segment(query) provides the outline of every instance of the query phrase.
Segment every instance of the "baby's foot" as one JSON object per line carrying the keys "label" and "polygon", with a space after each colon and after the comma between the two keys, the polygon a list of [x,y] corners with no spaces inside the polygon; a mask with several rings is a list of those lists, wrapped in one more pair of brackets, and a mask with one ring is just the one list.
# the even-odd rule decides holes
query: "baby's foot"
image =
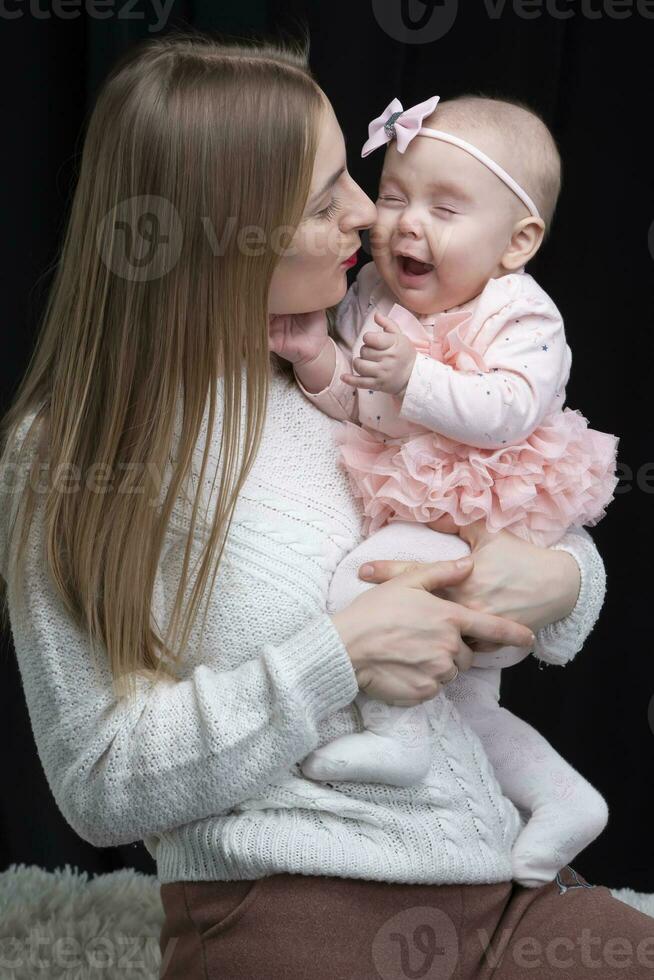
{"label": "baby's foot", "polygon": [[560,869],[568,864],[603,831],[608,821],[608,807],[602,796],[589,784],[577,783],[572,800],[554,801],[538,808],[518,837],[512,852],[512,874],[517,883],[526,887],[538,887],[553,880]]}
{"label": "baby's foot", "polygon": [[303,773],[311,779],[324,780],[334,779],[367,782],[379,782],[403,787],[413,785],[426,776],[430,765],[431,746],[428,738],[420,737],[409,739],[398,737],[397,729],[393,735],[383,735],[370,731],[365,731],[344,735],[311,752],[300,764]]}

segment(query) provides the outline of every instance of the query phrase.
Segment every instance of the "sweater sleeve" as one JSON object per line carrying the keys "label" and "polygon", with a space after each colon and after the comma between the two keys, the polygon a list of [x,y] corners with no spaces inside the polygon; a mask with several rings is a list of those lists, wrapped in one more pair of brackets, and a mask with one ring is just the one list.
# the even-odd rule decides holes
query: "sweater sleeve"
{"label": "sweater sleeve", "polygon": [[[42,555],[41,512],[38,504],[30,532],[22,580],[25,602],[17,605],[10,571],[9,610],[15,650],[37,750],[53,796],[65,819],[82,838],[99,847],[124,844],[220,813],[257,793],[280,772],[305,757],[319,742],[317,727],[320,720],[351,702],[359,691],[355,673],[338,631],[327,613],[317,614],[282,642],[264,644],[255,657],[233,669],[220,670],[200,664],[183,680],[154,682],[137,675],[137,698],[115,699],[107,657],[93,658],[86,633],[74,623],[55,588]],[[162,594],[162,579],[157,580],[155,594]]]}
{"label": "sweater sleeve", "polygon": [[582,527],[572,527],[557,544],[552,546],[556,550],[565,550],[575,558],[580,569],[581,583],[576,605],[570,614],[562,620],[546,626],[537,632],[534,656],[544,663],[563,666],[571,660],[580,651],[598,619],[606,594],[606,575],[603,561],[588,531]]}

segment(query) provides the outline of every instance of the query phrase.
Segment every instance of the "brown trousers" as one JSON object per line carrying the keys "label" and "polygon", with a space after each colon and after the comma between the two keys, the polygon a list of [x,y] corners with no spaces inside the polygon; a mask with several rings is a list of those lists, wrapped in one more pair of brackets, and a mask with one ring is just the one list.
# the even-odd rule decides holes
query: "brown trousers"
{"label": "brown trousers", "polygon": [[424,885],[281,873],[253,881],[168,883],[160,887],[166,917],[159,941],[162,958],[160,980],[484,980],[586,980],[614,980],[654,979],[654,919],[615,899],[607,887],[591,885],[568,865],[553,882],[533,890],[512,882],[476,885]]}

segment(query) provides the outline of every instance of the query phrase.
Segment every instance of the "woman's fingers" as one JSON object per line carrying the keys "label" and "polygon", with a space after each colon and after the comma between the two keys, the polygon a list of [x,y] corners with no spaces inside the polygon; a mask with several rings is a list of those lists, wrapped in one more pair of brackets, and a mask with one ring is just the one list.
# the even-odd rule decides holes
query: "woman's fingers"
{"label": "woman's fingers", "polygon": [[407,707],[419,704],[436,696],[440,689],[440,683],[438,679],[428,676],[423,670],[408,663],[398,665],[388,664],[381,670],[370,667],[357,668],[357,679],[360,689],[364,691],[371,697],[396,706]]}
{"label": "woman's fingers", "polygon": [[444,675],[439,678],[440,683],[445,686],[455,680],[459,673],[458,664],[453,664],[452,668]]}
{"label": "woman's fingers", "polygon": [[472,665],[474,657],[474,651],[461,639],[459,647],[459,651],[454,659],[457,667],[461,673],[467,671]]}
{"label": "woman's fingers", "polygon": [[[458,583],[467,577],[474,567],[473,556],[468,556],[454,561],[446,561],[430,563],[382,560],[364,564],[359,570],[359,576],[367,581],[379,584],[405,576],[403,584],[433,592]],[[455,611],[456,621],[461,634],[475,639],[500,645],[529,646],[535,644],[535,637],[529,628],[511,620],[474,610],[456,603],[451,603]],[[373,571],[369,574],[364,574],[369,566]]]}
{"label": "woman's fingers", "polygon": [[402,585],[431,592],[441,589],[451,584],[459,583],[469,575],[474,565],[472,558],[468,556],[464,558],[430,563],[414,563],[415,567],[408,569],[402,576]]}
{"label": "woman's fingers", "polygon": [[495,652],[502,648],[503,644],[480,641],[475,641],[471,645],[475,654],[480,653],[486,653]]}
{"label": "woman's fingers", "polygon": [[532,646],[535,642],[535,638],[531,630],[527,627],[508,619],[476,611],[454,603],[456,622],[462,636],[470,637],[478,640],[511,646]]}
{"label": "woman's fingers", "polygon": [[436,696],[440,688],[440,680],[434,677],[430,677],[419,668],[414,668],[409,664],[405,664],[400,671],[392,671],[393,681],[393,698],[396,705],[400,699],[404,701],[404,705],[422,703]]}
{"label": "woman's fingers", "polygon": [[359,567],[359,577],[371,582],[379,584],[392,579],[412,568],[417,568],[420,563],[411,561],[391,560],[378,560],[374,562],[367,562]]}
{"label": "woman's fingers", "polygon": [[[366,563],[359,568],[359,576],[367,581],[378,584],[394,579],[408,572],[416,572],[419,577],[426,569],[430,569],[428,576],[435,576],[439,584],[433,588],[449,585],[450,581],[458,583],[469,574],[473,566],[472,558],[466,557],[457,561],[445,561],[429,563],[416,561],[396,560],[379,560]],[[453,574],[455,579],[449,579]]]}
{"label": "woman's fingers", "polygon": [[423,703],[434,698],[444,686],[453,681],[459,673],[467,671],[473,663],[474,653],[461,639],[458,651],[452,659],[452,663],[437,676],[432,676],[424,672],[423,668],[415,667],[407,662],[400,664],[386,664],[382,671],[367,667],[357,668],[357,678],[360,688],[370,696],[395,706],[408,707]]}

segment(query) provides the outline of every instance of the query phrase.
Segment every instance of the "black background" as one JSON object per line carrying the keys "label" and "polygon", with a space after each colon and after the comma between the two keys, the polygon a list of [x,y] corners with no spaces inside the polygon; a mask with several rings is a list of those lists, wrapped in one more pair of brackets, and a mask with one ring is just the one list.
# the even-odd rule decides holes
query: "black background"
{"label": "black background", "polygon": [[[593,427],[620,435],[620,488],[606,518],[592,532],[607,566],[608,594],[602,616],[583,652],[568,667],[539,669],[532,658],[504,673],[503,703],[535,725],[578,770],[605,795],[611,812],[607,830],[573,862],[590,882],[654,892],[654,850],[651,841],[653,731],[648,715],[653,689],[650,566],[654,472],[651,412],[654,244],[651,141],[654,4],[600,1],[550,0],[543,5],[493,2],[435,3],[430,14],[418,0],[411,0],[410,17],[425,12],[429,25],[451,25],[438,37],[426,41],[409,21],[402,41],[399,0],[387,0],[381,15],[372,0],[277,3],[264,0],[174,2],[162,27],[151,2],[119,0],[102,8],[103,20],[86,0],[57,9],[40,0],[6,0],[0,19],[2,90],[2,357],[0,361],[0,409],[5,409],[27,364],[67,212],[86,120],[98,86],[116,57],[140,37],[185,27],[235,35],[295,33],[303,22],[310,30],[312,68],[333,104],[345,134],[351,174],[374,199],[383,153],[360,159],[368,123],[396,95],[406,108],[436,93],[444,99],[466,91],[518,97],[541,111],[559,141],[564,163],[563,189],[550,240],[529,267],[563,312],[574,359],[567,404],[582,411]],[[94,874],[130,865],[154,873],[154,865],[142,844],[97,850],[76,836],[56,808],[37,757],[9,637],[5,637],[0,690],[3,790],[0,808],[0,866],[23,861],[51,869],[69,863]]]}

